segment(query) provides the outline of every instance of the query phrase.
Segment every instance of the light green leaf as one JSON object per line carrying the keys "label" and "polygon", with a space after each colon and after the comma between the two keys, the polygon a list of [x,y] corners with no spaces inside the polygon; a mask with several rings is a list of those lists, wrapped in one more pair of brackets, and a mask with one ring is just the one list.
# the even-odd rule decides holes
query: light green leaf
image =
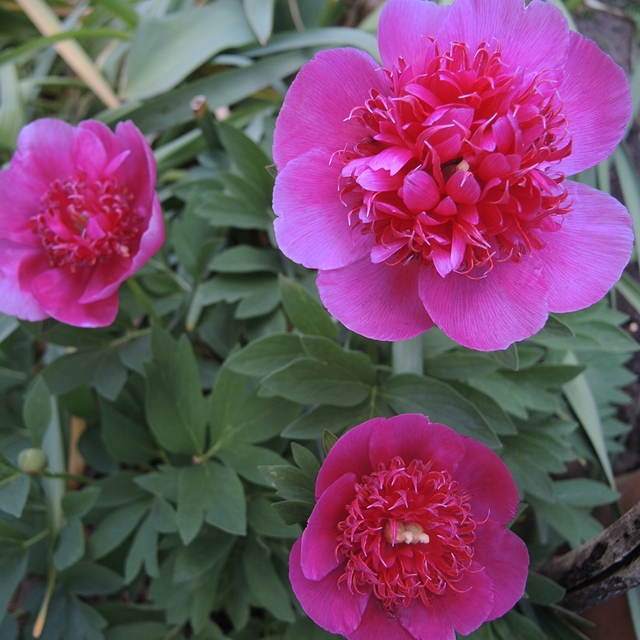
{"label": "light green leaf", "polygon": [[250,25],[258,40],[262,45],[266,45],[272,32],[273,24],[273,16],[275,0],[243,0],[243,5],[245,13]]}

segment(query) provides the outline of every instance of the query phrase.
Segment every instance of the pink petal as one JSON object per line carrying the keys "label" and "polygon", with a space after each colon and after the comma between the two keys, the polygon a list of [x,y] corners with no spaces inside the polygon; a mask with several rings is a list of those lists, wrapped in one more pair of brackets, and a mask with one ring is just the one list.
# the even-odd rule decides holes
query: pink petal
{"label": "pink petal", "polygon": [[404,180],[404,184],[399,194],[402,198],[409,209],[414,213],[418,213],[431,210],[439,203],[441,195],[440,191],[435,181],[429,174],[424,171],[418,170],[409,173]]}
{"label": "pink petal", "polygon": [[[595,165],[610,155],[622,138],[632,112],[630,88],[624,72],[610,57],[600,50],[596,44],[573,31],[570,35],[568,55],[565,67],[565,77],[559,91],[573,144],[571,155],[560,163],[559,168],[568,175],[574,174]],[[594,99],[594,87],[597,87],[597,99]]]}
{"label": "pink petal", "polygon": [[141,239],[138,251],[134,257],[132,267],[133,274],[140,269],[152,257],[158,252],[164,243],[165,239],[165,228],[161,206],[158,198],[154,192],[148,226]]}
{"label": "pink petal", "polygon": [[317,476],[315,491],[316,500],[338,479],[350,472],[355,473],[357,480],[373,471],[369,461],[369,443],[373,429],[377,426],[387,422],[382,418],[375,418],[359,425],[342,436],[334,445],[327,456]]}
{"label": "pink petal", "polygon": [[546,246],[538,252],[550,287],[548,305],[551,312],[568,312],[582,309],[600,300],[619,278],[630,257],[633,243],[633,236],[631,219],[625,208],[615,199],[602,192],[581,184],[568,181],[566,185],[574,205],[573,210],[564,217],[562,227],[557,231],[545,234],[544,239]]}
{"label": "pink petal", "polygon": [[518,491],[514,481],[508,469],[502,460],[492,451],[480,443],[470,438],[463,439],[466,452],[453,477],[467,493],[471,496],[470,500],[473,516],[477,523],[488,518],[502,524],[508,523],[515,516],[519,503]]}
{"label": "pink petal", "polygon": [[323,578],[330,572],[337,568],[343,561],[343,557],[337,558],[336,550],[339,534],[338,526],[348,515],[345,507],[355,499],[355,485],[359,480],[354,473],[346,473],[333,483],[320,497],[310,517],[302,538],[301,549],[301,566],[304,576],[310,580],[317,581]]}
{"label": "pink petal", "polygon": [[273,154],[279,172],[293,159],[319,147],[325,147],[335,151],[343,149],[346,144],[356,142],[366,137],[365,129],[356,120],[348,120],[352,110],[361,105],[369,98],[370,90],[375,89],[386,95],[388,91],[387,83],[376,62],[368,55],[355,49],[346,48],[323,51],[301,69],[287,94],[275,127]]}
{"label": "pink petal", "polygon": [[520,538],[510,531],[490,520],[476,528],[476,540],[474,544],[474,560],[484,567],[484,572],[493,584],[493,608],[486,620],[492,620],[500,617],[510,610],[523,595],[528,575],[529,557],[526,545]]}
{"label": "pink petal", "polygon": [[351,330],[372,339],[392,341],[411,338],[431,328],[433,324],[418,296],[418,276],[420,268],[416,260],[404,265],[390,266],[384,263],[374,265],[368,257],[340,269],[319,271],[317,283],[321,299],[331,314]]}
{"label": "pink petal", "polygon": [[386,68],[391,69],[397,67],[399,58],[403,58],[412,68],[415,74],[421,73],[426,63],[434,56],[435,49],[428,36],[435,36],[442,22],[449,11],[449,7],[438,6],[435,2],[423,2],[419,0],[393,0],[387,3],[380,16],[378,32],[379,47],[382,60]]}
{"label": "pink petal", "polygon": [[548,3],[535,0],[525,9],[523,0],[456,0],[437,34],[437,41],[444,50],[448,50],[450,42],[466,42],[473,52],[483,41],[490,45],[499,44],[503,60],[515,68],[525,68],[533,72],[544,70],[561,68],[565,60],[569,34],[566,20],[557,8]]}
{"label": "pink petal", "polygon": [[310,268],[333,269],[351,264],[368,253],[373,242],[373,235],[362,235],[359,231],[350,229],[347,207],[341,202],[338,191],[341,168],[339,160],[331,161],[332,152],[325,149],[315,149],[289,162],[277,177],[273,197],[273,208],[278,217],[274,223],[276,236],[280,249],[292,260]]}
{"label": "pink petal", "polygon": [[384,638],[384,640],[414,640],[414,636],[410,634],[402,627],[394,616],[384,610],[377,599],[371,596],[361,622],[357,629],[348,636],[349,640],[372,640],[376,638]]}
{"label": "pink petal", "polygon": [[122,258],[118,256],[111,256],[108,262],[98,263],[94,268],[81,296],[78,300],[78,303],[84,305],[96,302],[109,297],[117,291],[120,285],[128,276],[132,274],[132,260],[129,258]]}
{"label": "pink petal", "polygon": [[100,327],[110,325],[115,319],[118,309],[118,292],[113,293],[110,297],[88,304],[80,304],[79,301],[87,284],[90,274],[84,270],[72,273],[70,267],[51,268],[39,274],[32,282],[32,291],[36,299],[47,314],[61,322],[75,326],[86,327]]}
{"label": "pink petal", "polygon": [[430,602],[431,606],[426,608],[419,600],[414,601],[411,605],[398,611],[398,617],[402,625],[418,640],[455,640],[454,629],[463,635],[467,635],[479,627],[491,614],[493,607],[493,591],[491,581],[477,565],[470,569],[456,585],[457,592],[450,588],[441,596],[433,597]]}
{"label": "pink petal", "polygon": [[428,418],[420,414],[403,414],[386,420],[375,427],[371,436],[369,457],[371,468],[376,470],[381,462],[388,467],[394,456],[400,456],[407,465],[414,459],[421,460],[425,463],[434,460],[434,469],[454,472],[465,455],[465,445],[462,437],[449,428],[439,423],[431,423]]}
{"label": "pink petal", "polygon": [[[79,126],[77,130],[75,144],[75,150],[76,172],[82,171],[86,174],[88,181],[92,182],[101,180],[103,176],[105,168],[109,161],[109,157],[101,138],[92,131],[92,127],[86,125],[86,123],[81,123],[86,126]],[[113,135],[107,127],[102,123],[94,122],[95,125],[99,124],[106,129],[109,134]]]}
{"label": "pink petal", "polygon": [[31,292],[29,287],[20,286],[19,271],[23,263],[38,261],[42,258],[40,250],[21,246],[4,239],[0,239],[0,312],[33,322],[46,318],[48,314],[44,311]]}
{"label": "pink petal", "polygon": [[341,568],[336,569],[321,580],[317,581],[308,580],[304,575],[301,568],[300,556],[302,543],[300,539],[293,544],[289,560],[290,566],[289,577],[294,592],[307,615],[318,625],[330,632],[348,636],[359,625],[366,607],[369,595],[351,594],[348,588],[344,585],[338,586],[338,580],[342,572]]}
{"label": "pink petal", "polygon": [[547,307],[548,284],[544,276],[540,261],[535,254],[524,257],[519,264],[509,261],[495,264],[487,276],[477,280],[452,272],[445,278],[440,277],[434,269],[425,268],[420,271],[419,292],[426,309],[436,325],[442,329],[444,333],[457,342],[472,349],[488,351],[505,349],[512,343],[529,337],[542,328],[548,316]]}

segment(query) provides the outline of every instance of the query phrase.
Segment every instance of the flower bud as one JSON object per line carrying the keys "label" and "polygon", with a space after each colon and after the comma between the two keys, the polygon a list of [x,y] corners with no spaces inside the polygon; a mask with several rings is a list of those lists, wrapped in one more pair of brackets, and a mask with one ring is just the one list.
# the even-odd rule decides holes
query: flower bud
{"label": "flower bud", "polygon": [[46,468],[48,464],[48,458],[45,452],[38,448],[29,448],[23,450],[19,455],[18,460],[18,464],[21,470],[32,475],[37,475],[43,472]]}

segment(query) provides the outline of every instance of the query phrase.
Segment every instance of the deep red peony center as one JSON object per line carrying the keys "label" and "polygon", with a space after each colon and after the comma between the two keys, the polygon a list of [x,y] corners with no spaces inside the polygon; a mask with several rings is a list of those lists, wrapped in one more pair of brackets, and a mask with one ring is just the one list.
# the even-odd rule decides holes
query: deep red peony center
{"label": "deep red peony center", "polygon": [[363,593],[371,590],[386,609],[391,611],[398,606],[407,606],[418,597],[427,606],[432,595],[441,595],[448,589],[459,590],[456,585],[472,564],[476,524],[471,514],[467,496],[447,472],[432,470],[433,463],[414,460],[408,465],[396,455],[388,468],[382,464],[371,475],[363,477],[356,487],[356,498],[347,507],[348,517],[338,525],[340,533],[336,553],[346,558],[345,570],[338,582],[347,584],[352,593]]}
{"label": "deep red peony center", "polygon": [[39,236],[52,266],[59,267],[70,265],[73,271],[79,267],[93,266],[99,260],[115,255],[127,258],[136,252],[141,231],[140,224],[143,218],[131,208],[132,195],[113,178],[92,182],[87,180],[86,175],[80,175],[67,180],[54,182],[41,200],[40,212],[31,218],[30,223],[33,232]]}
{"label": "deep red peony center", "polygon": [[498,45],[481,44],[474,53],[465,43],[453,43],[447,52],[439,53],[419,74],[400,58],[397,68],[389,72],[390,96],[384,96],[373,89],[364,105],[354,109],[349,118],[360,121],[370,135],[353,146],[337,153],[344,165],[340,186],[342,202],[349,208],[349,220],[354,232],[368,233],[376,237],[371,256],[373,262],[402,263],[419,258],[423,266],[433,266],[442,277],[453,271],[475,277],[486,275],[496,261],[519,261],[523,255],[543,247],[542,233],[559,229],[562,218],[570,209],[562,174],[554,166],[571,153],[571,142],[557,89],[561,79],[548,71],[532,72],[504,63]]}

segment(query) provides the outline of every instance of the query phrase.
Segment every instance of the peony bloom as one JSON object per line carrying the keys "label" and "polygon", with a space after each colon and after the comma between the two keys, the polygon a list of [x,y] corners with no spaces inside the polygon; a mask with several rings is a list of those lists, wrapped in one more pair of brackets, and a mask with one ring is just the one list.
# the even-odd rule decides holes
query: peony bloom
{"label": "peony bloom", "polygon": [[290,558],[290,578],[293,589],[304,610],[319,626],[352,640],[455,640],[454,630],[466,636],[486,621],[498,618],[510,610],[524,593],[529,561],[525,543],[504,526],[514,517],[519,503],[516,486],[504,463],[487,447],[421,415],[402,415],[389,419],[377,418],[359,425],[337,441],[324,462],[316,482],[317,503],[301,538],[293,546]]}
{"label": "peony bloom", "polygon": [[106,125],[96,121],[83,121],[77,128],[55,119],[42,119],[29,124],[20,133],[17,150],[8,169],[0,172],[0,311],[30,321],[52,317],[67,324],[86,327],[106,326],[112,323],[118,311],[118,286],[144,265],[163,243],[165,235],[161,208],[155,192],[156,166],[152,152],[141,133],[131,122],[119,123],[114,134]]}
{"label": "peony bloom", "polygon": [[571,31],[560,11],[550,3],[534,0],[525,8],[524,0],[457,0],[451,7],[420,0],[389,0],[379,20],[379,43],[383,69],[365,53],[348,48],[321,52],[301,70],[286,97],[275,131],[274,156],[279,173],[274,193],[275,227],[278,244],[287,257],[319,272],[318,289],[327,309],[351,330],[380,341],[412,338],[436,325],[457,342],[478,350],[498,350],[538,332],[551,312],[571,312],[593,304],[615,283],[628,261],[632,246],[631,221],[624,207],[609,195],[564,179],[605,159],[620,141],[631,112],[630,88],[622,70],[592,42]]}

